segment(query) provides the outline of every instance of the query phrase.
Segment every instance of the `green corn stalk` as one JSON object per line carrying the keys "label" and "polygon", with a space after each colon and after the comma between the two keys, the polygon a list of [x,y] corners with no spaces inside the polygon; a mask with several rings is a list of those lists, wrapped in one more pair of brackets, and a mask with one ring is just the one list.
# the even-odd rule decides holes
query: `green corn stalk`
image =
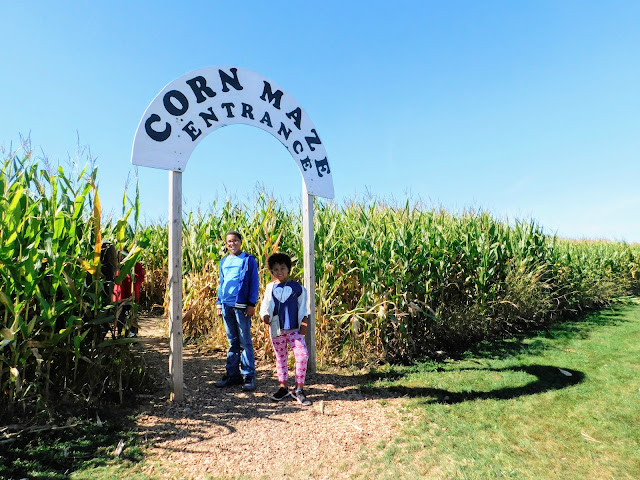
{"label": "green corn stalk", "polygon": [[[100,274],[100,251],[102,232],[100,204],[96,186],[96,171],[81,170],[76,178],[70,177],[60,167],[54,173],[44,170],[28,154],[21,158],[13,154],[4,160],[0,172],[0,316],[0,405],[7,406],[0,411],[12,412],[17,404],[48,406],[51,392],[71,391],[76,394],[89,388],[93,393],[101,389],[109,375],[115,374],[100,364],[105,358],[96,348],[104,336],[104,324],[109,321],[110,300],[100,293],[105,289]],[[140,254],[140,248],[133,247],[121,270],[128,269]],[[131,364],[131,356],[122,358]]]}

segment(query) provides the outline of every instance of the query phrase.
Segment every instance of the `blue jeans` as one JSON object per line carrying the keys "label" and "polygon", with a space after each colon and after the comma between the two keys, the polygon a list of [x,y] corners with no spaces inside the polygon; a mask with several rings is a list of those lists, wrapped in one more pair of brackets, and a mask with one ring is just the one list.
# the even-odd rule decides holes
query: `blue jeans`
{"label": "blue jeans", "polygon": [[251,338],[251,319],[245,315],[245,310],[222,304],[224,305],[222,310],[225,330],[229,344],[229,349],[227,355],[226,369],[227,375],[233,376],[241,374],[245,377],[255,375],[255,364],[254,351]]}

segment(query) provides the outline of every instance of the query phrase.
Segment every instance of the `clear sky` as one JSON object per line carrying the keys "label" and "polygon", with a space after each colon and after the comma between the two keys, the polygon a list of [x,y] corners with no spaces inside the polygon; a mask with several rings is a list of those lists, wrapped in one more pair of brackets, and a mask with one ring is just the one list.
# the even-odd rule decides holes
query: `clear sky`
{"label": "clear sky", "polygon": [[[0,145],[17,147],[21,135],[30,137],[34,150],[55,162],[76,157],[77,144],[88,146],[99,170],[99,188],[104,210],[119,212],[127,175],[134,175],[130,154],[135,131],[149,103],[170,82],[201,67],[225,65],[251,69],[283,87],[308,113],[325,145],[333,174],[337,202],[370,196],[388,200],[421,199],[427,206],[455,211],[484,208],[500,219],[535,219],[547,233],[573,238],[603,238],[640,243],[640,1],[374,1],[271,2],[169,1],[50,2],[43,1],[1,2],[3,45],[0,49]],[[214,199],[247,198],[261,185],[280,199],[299,199],[302,179],[292,157],[274,137],[257,128],[235,125],[212,132],[196,148],[183,175],[185,210],[206,209]],[[168,172],[142,167],[138,168],[143,218],[153,221],[168,218]]]}

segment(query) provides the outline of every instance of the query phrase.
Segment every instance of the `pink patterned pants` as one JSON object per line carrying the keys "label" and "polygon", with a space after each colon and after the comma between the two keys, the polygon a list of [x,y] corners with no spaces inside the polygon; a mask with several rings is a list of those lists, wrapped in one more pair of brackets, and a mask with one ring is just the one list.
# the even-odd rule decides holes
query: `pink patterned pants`
{"label": "pink patterned pants", "polygon": [[271,337],[272,343],[276,357],[276,367],[279,383],[286,383],[288,379],[288,357],[287,344],[291,347],[295,357],[295,374],[296,384],[303,385],[305,381],[307,368],[308,354],[304,336],[300,334],[296,329],[288,332],[284,332],[279,336],[275,337]]}

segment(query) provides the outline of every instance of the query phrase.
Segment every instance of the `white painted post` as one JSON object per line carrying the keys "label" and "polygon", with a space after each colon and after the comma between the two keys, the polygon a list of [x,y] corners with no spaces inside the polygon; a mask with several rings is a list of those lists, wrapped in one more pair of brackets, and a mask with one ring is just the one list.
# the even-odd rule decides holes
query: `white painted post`
{"label": "white painted post", "polygon": [[314,196],[308,194],[306,187],[303,181],[302,203],[303,223],[303,256],[304,278],[304,285],[308,292],[307,304],[309,316],[306,338],[309,356],[307,371],[311,373],[316,373],[316,341],[315,328],[316,324],[315,317],[315,258],[314,253],[315,249],[314,240]]}
{"label": "white painted post", "polygon": [[182,321],[182,172],[170,171],[169,176],[169,270],[169,323],[170,337],[169,370],[172,384],[171,401],[181,402],[184,398],[183,392]]}

